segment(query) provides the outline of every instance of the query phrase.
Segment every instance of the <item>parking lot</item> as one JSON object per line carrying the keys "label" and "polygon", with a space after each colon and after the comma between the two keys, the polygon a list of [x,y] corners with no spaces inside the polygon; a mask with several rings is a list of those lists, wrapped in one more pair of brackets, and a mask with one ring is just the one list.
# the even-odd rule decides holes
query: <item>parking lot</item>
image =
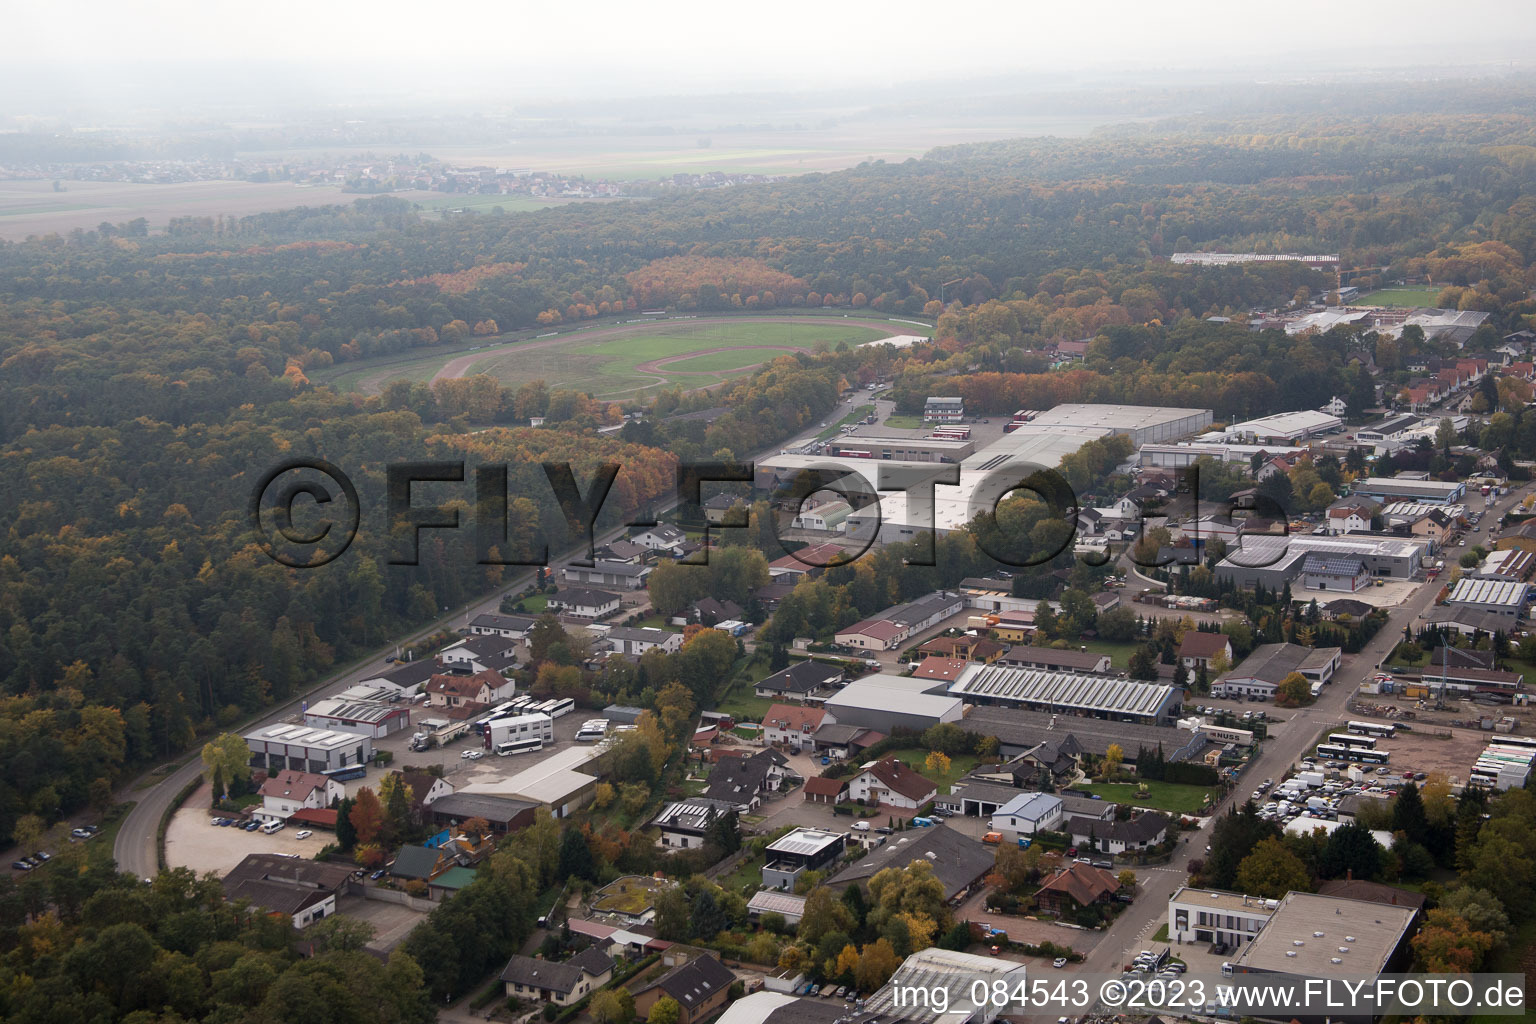
{"label": "parking lot", "polygon": [[333,833],[314,829],[311,837],[301,840],[296,837],[301,830],[290,826],[270,836],[259,831],[249,832],[232,827],[215,827],[209,823],[219,814],[210,810],[212,788],[204,783],[173,816],[166,837],[166,861],[170,867],[188,867],[200,874],[211,870],[223,876],[250,853],[281,853],[310,858],[323,846],[332,841]]}

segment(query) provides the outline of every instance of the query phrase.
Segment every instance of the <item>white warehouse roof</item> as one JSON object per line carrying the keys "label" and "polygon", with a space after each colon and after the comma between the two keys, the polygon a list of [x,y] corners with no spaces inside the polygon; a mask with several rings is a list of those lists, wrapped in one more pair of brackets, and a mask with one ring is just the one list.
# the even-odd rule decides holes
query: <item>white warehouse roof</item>
{"label": "white warehouse roof", "polygon": [[1529,588],[1527,583],[1482,579],[1470,579],[1462,578],[1456,585],[1448,599],[1448,603],[1507,606],[1519,608],[1525,603]]}

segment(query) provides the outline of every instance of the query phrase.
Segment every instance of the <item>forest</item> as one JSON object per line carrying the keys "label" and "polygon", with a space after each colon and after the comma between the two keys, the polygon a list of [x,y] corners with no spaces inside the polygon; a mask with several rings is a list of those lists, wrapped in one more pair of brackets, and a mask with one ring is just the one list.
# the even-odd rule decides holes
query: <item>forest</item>
{"label": "forest", "polygon": [[[277,567],[254,547],[242,514],[247,488],[268,466],[291,454],[322,456],[352,472],[368,508],[382,508],[385,464],[443,457],[508,464],[516,540],[563,537],[563,519],[536,463],[569,460],[581,481],[602,461],[624,465],[602,526],[669,499],[677,460],[744,458],[819,421],[848,386],[887,376],[905,409],[938,382],[987,413],[1075,400],[1209,406],[1222,419],[1318,405],[1342,384],[1359,391],[1351,357],[1366,354],[1395,374],[1434,346],[1395,347],[1345,331],[1296,339],[1203,318],[1280,307],[1330,286],[1324,275],[1293,265],[1201,269],[1167,263],[1171,252],[1199,248],[1339,251],[1362,280],[1427,277],[1461,308],[1488,310],[1490,333],[1529,325],[1536,240],[1536,128],[1489,90],[1468,86],[1459,99],[1385,117],[1235,113],[1102,131],[1088,137],[958,146],[917,159],[728,190],[664,194],[639,202],[424,220],[404,202],[382,195],[339,206],[180,224],[163,236],[119,225],[0,246],[0,839],[26,814],[48,821],[108,801],[125,778],[321,678],[328,670],[500,584],[508,570],[474,565],[460,539],[428,535],[420,566],[388,565],[389,536],[369,521],[346,559],[317,572]],[[737,381],[705,392],[670,391],[616,436],[595,433],[635,409],[544,384],[509,389],[490,379],[393,385],[376,397],[339,394],[308,379],[316,367],[653,308],[692,311],[863,309],[935,321],[935,344],[784,356]],[[851,568],[835,582],[838,620],[903,595]],[[967,540],[932,571],[893,574],[918,586],[981,566]],[[1042,547],[1053,527],[1027,508],[1012,522],[976,525]],[[1048,353],[1057,341],[1094,338],[1080,364],[1053,369]],[[1524,438],[1530,417],[1511,413],[1489,429]]]}

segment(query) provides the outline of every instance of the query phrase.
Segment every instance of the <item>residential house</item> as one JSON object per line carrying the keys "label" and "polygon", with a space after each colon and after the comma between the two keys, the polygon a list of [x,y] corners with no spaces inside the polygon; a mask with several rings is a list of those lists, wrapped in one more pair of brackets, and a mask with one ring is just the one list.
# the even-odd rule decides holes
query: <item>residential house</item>
{"label": "residential house", "polygon": [[454,672],[475,673],[490,671],[500,674],[508,673],[516,667],[518,640],[507,636],[492,634],[475,634],[444,648],[438,655],[444,667]]}
{"label": "residential house", "polygon": [[885,843],[836,873],[826,883],[832,890],[841,891],[855,884],[867,885],[870,879],[886,868],[902,869],[919,860],[925,860],[932,868],[933,874],[943,886],[945,901],[960,900],[975,888],[995,867],[995,851],[959,829],[936,827],[910,830],[890,836]]}
{"label": "residential house", "polygon": [[660,629],[613,626],[601,634],[615,653],[638,657],[655,648],[667,654],[675,653],[682,648],[683,634]]}
{"label": "residential house", "polygon": [[869,804],[877,804],[905,810],[915,810],[932,801],[937,794],[936,784],[894,758],[889,757],[864,764],[859,772],[848,781],[850,798]]}
{"label": "residential house", "polygon": [[705,520],[712,524],[721,524],[725,522],[732,507],[741,506],[743,519],[748,504],[745,499],[736,496],[725,494],[717,494],[702,502],[702,509]]}
{"label": "residential house", "polygon": [[1327,532],[1332,535],[1337,535],[1369,531],[1372,523],[1372,513],[1368,506],[1356,504],[1346,504],[1329,508],[1327,512]]}
{"label": "residential house", "polygon": [[1354,593],[1372,585],[1372,574],[1360,555],[1314,552],[1310,552],[1303,561],[1301,577],[1303,589]]}
{"label": "residential house", "polygon": [[764,739],[769,745],[787,747],[798,752],[810,751],[814,746],[813,735],[827,716],[823,708],[817,707],[783,704],[773,704],[763,717]]}
{"label": "residential house", "polygon": [[636,1019],[646,1019],[655,1005],[665,995],[677,1001],[680,1008],[678,1024],[695,1024],[715,1014],[726,1002],[730,987],[736,979],[735,975],[713,954],[697,956],[673,968],[654,982],[634,994]]}
{"label": "residential house", "polygon": [[612,541],[600,548],[594,553],[603,561],[625,563],[637,565],[643,564],[650,553],[650,549],[621,538]]}
{"label": "residential house", "polygon": [[518,641],[525,640],[536,620],[532,617],[517,615],[504,615],[492,613],[485,613],[475,617],[469,624],[469,632],[474,635],[495,636]]}
{"label": "residential house", "polygon": [[834,637],[838,644],[857,648],[863,650],[891,650],[898,647],[907,634],[906,630],[898,624],[882,619],[866,619],[838,631]]}
{"label": "residential house", "polygon": [[1012,784],[1017,786],[1059,787],[1074,781],[1081,771],[1081,757],[1086,750],[1072,733],[1068,732],[1042,741],[1009,761],[1006,767],[1012,777]]}
{"label": "residential house", "polygon": [[423,824],[430,820],[428,809],[433,802],[442,797],[450,795],[454,792],[454,787],[447,779],[418,771],[394,771],[397,783],[405,785],[408,791],[408,805],[410,818],[414,823]]}
{"label": "residential house", "polygon": [[743,619],[744,611],[741,606],[730,600],[721,601],[709,596],[692,603],[687,610],[684,624],[691,622],[697,622],[707,626],[713,626],[719,623]]}
{"label": "residential house", "polygon": [[619,562],[594,560],[594,564],[590,566],[567,564],[560,568],[559,575],[563,583],[578,584],[624,591],[643,589],[652,570],[650,566]]}
{"label": "residential house", "polygon": [[1219,655],[1224,658],[1229,666],[1232,662],[1234,654],[1229,638],[1224,633],[1209,633],[1191,629],[1186,631],[1178,649],[1178,657],[1185,667],[1193,675],[1203,664],[1209,671],[1211,661]]}
{"label": "residential house", "polygon": [[1067,916],[1082,908],[1109,902],[1121,887],[1115,873],[1075,860],[1057,871],[1035,894],[1041,911],[1059,916]]}
{"label": "residential house", "polygon": [[676,527],[666,524],[662,524],[644,529],[628,538],[634,543],[653,551],[676,553],[687,539],[685,532]]}
{"label": "residential house", "polygon": [[734,807],[731,803],[700,798],[691,798],[670,803],[650,824],[659,828],[662,846],[670,848],[685,849],[702,847],[709,832],[716,822],[733,811]]}
{"label": "residential house", "polygon": [[288,769],[268,777],[257,792],[262,797],[262,807],[252,810],[252,817],[264,821],[288,821],[297,811],[329,808],[346,794],[344,787],[334,780],[322,775]]}
{"label": "residential house", "polygon": [[559,1006],[566,1006],[578,1001],[605,985],[612,979],[614,959],[590,945],[566,961],[560,962],[538,959],[518,954],[512,956],[500,975],[508,998],[531,999]]}
{"label": "residential house", "polygon": [[349,866],[267,853],[254,853],[246,855],[221,881],[225,899],[230,902],[244,901],[271,914],[286,914],[291,918],[293,926],[300,929],[335,913],[338,896],[351,891],[353,871]]}
{"label": "residential house", "polygon": [[726,757],[720,760],[711,772],[703,797],[729,803],[742,813],[754,812],[761,804],[764,794],[778,791],[786,775],[793,774],[784,755],[774,750],[762,750],[748,757]]}
{"label": "residential house", "polygon": [[1145,811],[1125,821],[1106,822],[1080,818],[1071,818],[1064,829],[1079,848],[1114,854],[1145,850],[1165,841],[1171,824],[1170,819],[1159,812]]}
{"label": "residential house", "polygon": [[799,878],[807,871],[825,871],[840,859],[850,837],[842,832],[806,827],[799,827],[768,844],[765,849],[765,862],[761,869],[762,885],[767,888],[793,891]]}
{"label": "residential house", "polygon": [[1006,645],[989,638],[970,635],[963,635],[956,637],[942,636],[931,639],[918,647],[920,657],[936,656],[990,664],[999,660],[1008,649]]}
{"label": "residential house", "polygon": [[424,688],[429,696],[429,705],[435,707],[455,707],[465,704],[490,704],[511,699],[515,692],[515,682],[497,672],[486,670],[470,675],[446,674],[436,674],[431,677]]}
{"label": "residential house", "polygon": [[548,608],[573,618],[587,620],[596,620],[617,612],[620,606],[620,598],[614,593],[593,589],[572,587],[559,589],[548,601]]}
{"label": "residential house", "polygon": [[843,671],[840,667],[813,660],[799,661],[755,683],[755,694],[759,697],[813,701],[819,698],[824,700],[843,680]]}

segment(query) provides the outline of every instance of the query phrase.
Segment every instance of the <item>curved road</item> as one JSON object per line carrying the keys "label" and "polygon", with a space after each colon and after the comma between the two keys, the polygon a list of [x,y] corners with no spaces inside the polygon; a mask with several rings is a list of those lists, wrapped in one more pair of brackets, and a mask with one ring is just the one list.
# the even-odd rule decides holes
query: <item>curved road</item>
{"label": "curved road", "polygon": [[[119,800],[135,800],[117,835],[113,853],[120,869],[142,879],[159,873],[157,833],[160,821],[177,794],[201,773],[201,759],[194,753],[188,762],[150,788],[134,793],[132,782],[119,793]],[[386,667],[383,659],[400,644],[412,642],[445,628],[452,628],[479,614],[498,611],[502,596],[521,590],[532,578],[532,572],[522,573],[493,594],[436,619],[433,623],[378,649],[372,655],[331,676],[254,721],[240,727],[243,732],[278,722],[297,711],[302,702],[353,686],[365,678],[376,676]],[[808,443],[822,429],[814,423],[798,436],[759,452],[757,457],[769,456],[782,448]],[[843,406],[865,400],[856,395],[828,413],[825,422],[831,423],[845,413]],[[622,526],[595,537],[599,546],[626,533]],[[579,550],[574,547],[551,559],[551,565],[576,556]],[[675,503],[669,503],[658,510],[661,514],[671,510]]]}

